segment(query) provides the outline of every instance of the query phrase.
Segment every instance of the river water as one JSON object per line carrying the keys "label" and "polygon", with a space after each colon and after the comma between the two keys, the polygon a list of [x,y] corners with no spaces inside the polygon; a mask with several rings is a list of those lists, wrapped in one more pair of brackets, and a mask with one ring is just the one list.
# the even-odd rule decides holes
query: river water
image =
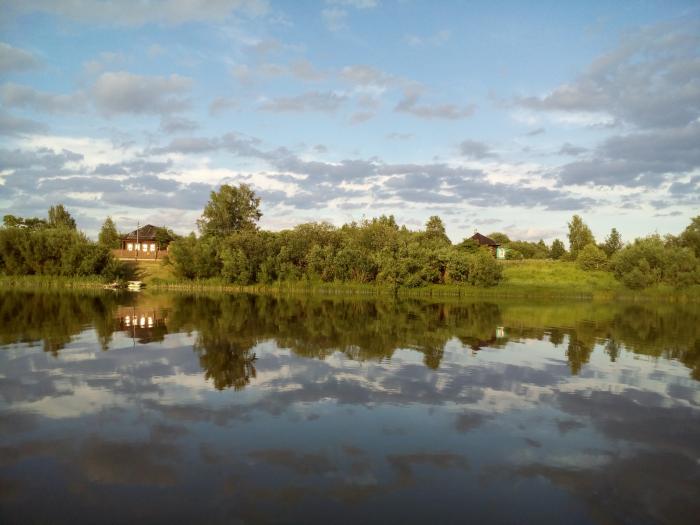
{"label": "river water", "polygon": [[700,514],[700,307],[696,304],[413,300],[223,295],[0,292],[0,523],[635,523],[696,523]]}

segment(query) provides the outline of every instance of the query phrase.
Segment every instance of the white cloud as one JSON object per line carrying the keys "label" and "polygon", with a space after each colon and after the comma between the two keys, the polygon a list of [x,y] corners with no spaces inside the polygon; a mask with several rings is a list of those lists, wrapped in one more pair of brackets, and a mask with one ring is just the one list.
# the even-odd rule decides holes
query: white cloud
{"label": "white cloud", "polygon": [[189,101],[185,96],[190,90],[192,83],[191,79],[179,75],[161,76],[147,76],[137,75],[126,72],[108,72],[101,75],[94,84],[92,91],[96,107],[105,115],[122,114],[167,114],[184,110],[189,106]]}
{"label": "white cloud", "polygon": [[421,95],[419,91],[413,90],[406,90],[402,98],[395,107],[395,112],[400,112],[407,113],[420,118],[429,119],[438,119],[457,120],[472,117],[476,109],[476,105],[472,104],[464,106],[458,106],[454,104],[420,104]]}
{"label": "white cloud", "polygon": [[4,42],[0,42],[0,74],[5,74],[14,71],[25,71],[39,67],[40,61],[31,53],[25,50],[14,47]]}
{"label": "white cloud", "polygon": [[13,83],[7,83],[0,86],[0,99],[6,107],[24,108],[49,113],[64,113],[80,111],[84,108],[86,100],[83,93],[79,92],[70,95],[48,93],[26,86]]}
{"label": "white cloud", "polygon": [[267,0],[173,0],[160,2],[137,0],[73,0],[69,1],[41,0],[5,0],[4,5],[8,13],[25,13],[40,12],[58,16],[84,23],[96,23],[115,24],[127,26],[138,26],[150,23],[175,25],[190,22],[216,21],[233,14],[243,14],[249,16],[260,16],[268,13],[269,7]]}
{"label": "white cloud", "polygon": [[260,109],[267,111],[280,113],[283,112],[307,112],[311,111],[320,112],[335,112],[348,98],[344,95],[333,92],[326,92],[310,91],[296,96],[286,97],[279,97],[266,100],[260,105]]}

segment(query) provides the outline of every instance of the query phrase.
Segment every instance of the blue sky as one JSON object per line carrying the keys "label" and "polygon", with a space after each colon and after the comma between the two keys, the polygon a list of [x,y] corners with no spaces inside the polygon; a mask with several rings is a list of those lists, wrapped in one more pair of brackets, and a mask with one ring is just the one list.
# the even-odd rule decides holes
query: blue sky
{"label": "blue sky", "polygon": [[628,239],[649,233],[680,232],[700,208],[700,9],[695,2],[433,2],[373,0],[330,0],[323,2],[269,2],[262,0],[97,1],[4,0],[0,4],[0,205],[3,214],[44,215],[49,205],[63,201],[85,231],[93,236],[108,214],[126,231],[137,221],[168,225],[181,233],[192,231],[211,190],[221,184],[247,182],[263,197],[263,228],[280,229],[315,219],[339,224],[385,213],[416,229],[431,215],[441,215],[454,242],[478,231],[504,231],[519,239],[562,238],[572,214],[581,214],[600,240],[614,226]]}

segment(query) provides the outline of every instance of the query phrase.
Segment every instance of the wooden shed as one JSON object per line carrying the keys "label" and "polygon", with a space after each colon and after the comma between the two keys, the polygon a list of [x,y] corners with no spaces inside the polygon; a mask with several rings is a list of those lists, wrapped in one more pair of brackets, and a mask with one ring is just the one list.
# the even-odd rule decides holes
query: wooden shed
{"label": "wooden shed", "polygon": [[483,246],[487,247],[491,250],[493,255],[498,259],[505,259],[505,248],[498,243],[492,239],[477,232],[470,238],[477,242],[479,246]]}

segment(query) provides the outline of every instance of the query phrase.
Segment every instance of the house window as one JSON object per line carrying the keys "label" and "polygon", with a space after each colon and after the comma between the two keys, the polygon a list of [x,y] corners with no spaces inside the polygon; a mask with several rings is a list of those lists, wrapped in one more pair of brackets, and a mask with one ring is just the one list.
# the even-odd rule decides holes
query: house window
{"label": "house window", "polygon": [[153,252],[157,251],[156,250],[156,245],[155,243],[151,243],[150,247],[150,251]]}
{"label": "house window", "polygon": [[127,246],[127,250],[129,251],[133,251],[134,247],[133,243],[128,243]]}

